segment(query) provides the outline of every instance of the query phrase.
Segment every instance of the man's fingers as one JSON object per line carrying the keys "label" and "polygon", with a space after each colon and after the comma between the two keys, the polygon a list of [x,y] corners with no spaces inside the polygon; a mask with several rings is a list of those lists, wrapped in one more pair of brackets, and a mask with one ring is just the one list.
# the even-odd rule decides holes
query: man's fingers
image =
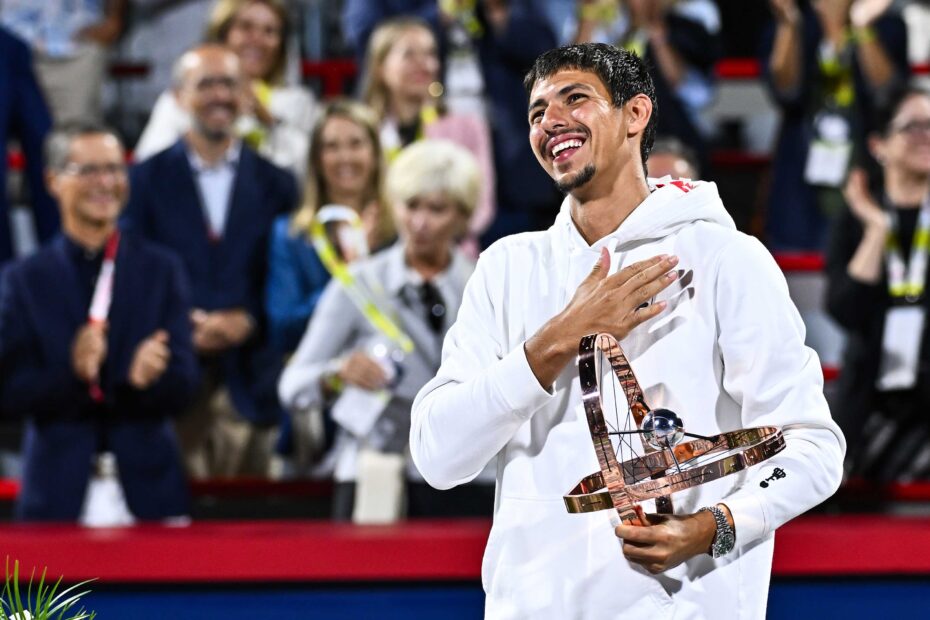
{"label": "man's fingers", "polygon": [[653,544],[657,543],[657,537],[653,528],[646,526],[630,525],[622,524],[615,527],[615,535],[625,541],[636,543]]}
{"label": "man's fingers", "polygon": [[661,301],[636,309],[625,318],[624,323],[625,327],[629,330],[659,315],[667,306],[667,302]]}
{"label": "man's fingers", "polygon": [[662,264],[667,263],[671,266],[670,258],[674,260],[677,264],[677,257],[672,257],[665,255],[658,255],[647,259],[636,262],[620,270],[608,278],[608,284],[615,286],[620,286],[643,272],[653,268],[657,268],[659,274],[669,269],[661,269]]}
{"label": "man's fingers", "polygon": [[610,264],[610,253],[606,247],[602,247],[600,251],[599,257],[587,279],[598,280],[603,279],[609,270]]}
{"label": "man's fingers", "polygon": [[610,284],[619,287],[629,282],[634,287],[655,279],[668,271],[678,263],[678,257],[673,255],[658,255],[647,259],[634,263],[619,271],[610,277]]}

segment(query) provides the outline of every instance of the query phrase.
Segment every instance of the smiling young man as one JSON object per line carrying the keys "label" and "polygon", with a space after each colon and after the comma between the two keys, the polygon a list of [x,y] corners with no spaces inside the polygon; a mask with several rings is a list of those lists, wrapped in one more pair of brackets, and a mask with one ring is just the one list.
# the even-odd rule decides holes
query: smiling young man
{"label": "smiling young man", "polygon": [[[530,145],[540,163],[567,196],[550,230],[507,237],[484,252],[469,284],[457,320],[445,340],[442,367],[414,403],[410,446],[414,461],[428,482],[441,489],[471,481],[492,459],[497,461],[497,502],[483,567],[488,618],[764,617],[775,528],[830,496],[839,483],[845,443],[825,403],[817,354],[804,346],[804,329],[778,268],[759,241],[737,232],[712,183],[648,182],[643,168],[653,141],[656,109],[653,84],[642,62],[633,54],[606,45],[588,44],[555,49],[540,56],[525,80],[529,96]],[[783,428],[787,447],[760,467],[675,494],[675,516],[649,516],[649,527],[618,526],[615,511],[568,515],[561,496],[597,466],[583,408],[574,360],[583,335],[607,331],[619,339],[652,406],[676,410],[691,432],[707,435],[753,426],[772,425]],[[760,485],[777,467],[783,475],[774,483]]]}

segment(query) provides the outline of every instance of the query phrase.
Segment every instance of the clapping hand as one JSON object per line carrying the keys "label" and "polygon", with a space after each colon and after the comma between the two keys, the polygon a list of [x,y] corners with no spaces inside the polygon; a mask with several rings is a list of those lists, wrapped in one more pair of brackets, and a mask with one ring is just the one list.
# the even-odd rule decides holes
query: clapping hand
{"label": "clapping hand", "polygon": [[87,383],[93,384],[98,382],[100,369],[107,355],[107,323],[90,322],[81,327],[72,342],[71,352],[72,368],[79,379]]}
{"label": "clapping hand", "polygon": [[130,384],[137,389],[143,390],[148,388],[158,380],[167,369],[171,356],[169,346],[169,335],[167,331],[159,329],[140,343],[137,347],[130,367],[128,379]]}
{"label": "clapping hand", "polygon": [[883,231],[887,229],[888,221],[881,207],[877,204],[869,191],[867,175],[861,168],[854,168],[850,173],[843,191],[843,195],[852,213],[864,228]]}

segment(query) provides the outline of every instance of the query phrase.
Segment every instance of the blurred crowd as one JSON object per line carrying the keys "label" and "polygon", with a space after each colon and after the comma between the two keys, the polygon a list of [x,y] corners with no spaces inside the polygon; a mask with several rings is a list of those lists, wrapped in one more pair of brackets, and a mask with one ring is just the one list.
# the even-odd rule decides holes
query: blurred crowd
{"label": "blurred crowd", "polygon": [[[441,493],[427,486],[406,453],[413,396],[438,370],[443,343],[480,250],[506,235],[548,228],[563,199],[528,147],[524,75],[537,55],[557,45],[601,41],[636,51],[652,67],[658,102],[658,141],[647,163],[651,177],[716,179],[711,152],[720,132],[706,112],[717,96],[716,64],[731,50],[758,55],[762,80],[780,116],[760,234],[772,251],[818,251],[826,255],[827,310],[846,333],[846,351],[834,413],[850,442],[849,473],[880,481],[930,476],[930,347],[923,347],[930,226],[930,98],[911,68],[930,62],[930,2],[883,0],[767,0],[750,35],[725,30],[747,7],[720,0],[0,0],[0,133],[14,156],[0,161],[0,413],[22,436],[6,443],[1,474],[22,480],[17,512],[22,519],[111,524],[190,515],[189,480],[236,478],[333,480],[332,518],[373,523],[414,516],[490,515],[494,499],[494,464],[472,483]],[[354,58],[357,76],[338,97],[324,96],[303,81],[302,63]],[[143,78],[117,80],[109,72],[114,57],[144,61]]]}

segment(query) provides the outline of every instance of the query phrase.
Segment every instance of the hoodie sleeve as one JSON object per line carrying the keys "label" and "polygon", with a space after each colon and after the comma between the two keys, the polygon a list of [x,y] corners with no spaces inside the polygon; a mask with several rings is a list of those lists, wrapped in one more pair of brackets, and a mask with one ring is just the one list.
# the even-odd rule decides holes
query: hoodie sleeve
{"label": "hoodie sleeve", "polygon": [[494,275],[503,273],[503,252],[491,250],[481,255],[474,274],[467,284],[456,322],[450,329],[444,342],[442,363],[437,375],[421,389],[413,404],[410,446],[413,461],[427,482],[435,488],[446,489],[468,482],[475,478],[513,436],[522,425],[553,396],[538,383],[527,361],[523,343],[508,352],[492,299],[503,299],[503,279]]}
{"label": "hoodie sleeve", "polygon": [[[742,427],[775,426],[782,428],[786,444],[782,452],[750,470],[744,484],[724,500],[734,518],[738,546],[742,547],[764,537],[786,522],[822,502],[834,493],[841,481],[845,439],[831,417],[823,392],[822,370],[816,353],[804,345],[805,330],[799,314],[790,299],[786,282],[772,257],[755,238],[742,236],[722,249],[719,257],[715,289],[717,314],[718,344],[724,362],[723,389],[742,407]],[[784,477],[764,486],[760,483],[771,476],[777,467],[785,473]]]}

